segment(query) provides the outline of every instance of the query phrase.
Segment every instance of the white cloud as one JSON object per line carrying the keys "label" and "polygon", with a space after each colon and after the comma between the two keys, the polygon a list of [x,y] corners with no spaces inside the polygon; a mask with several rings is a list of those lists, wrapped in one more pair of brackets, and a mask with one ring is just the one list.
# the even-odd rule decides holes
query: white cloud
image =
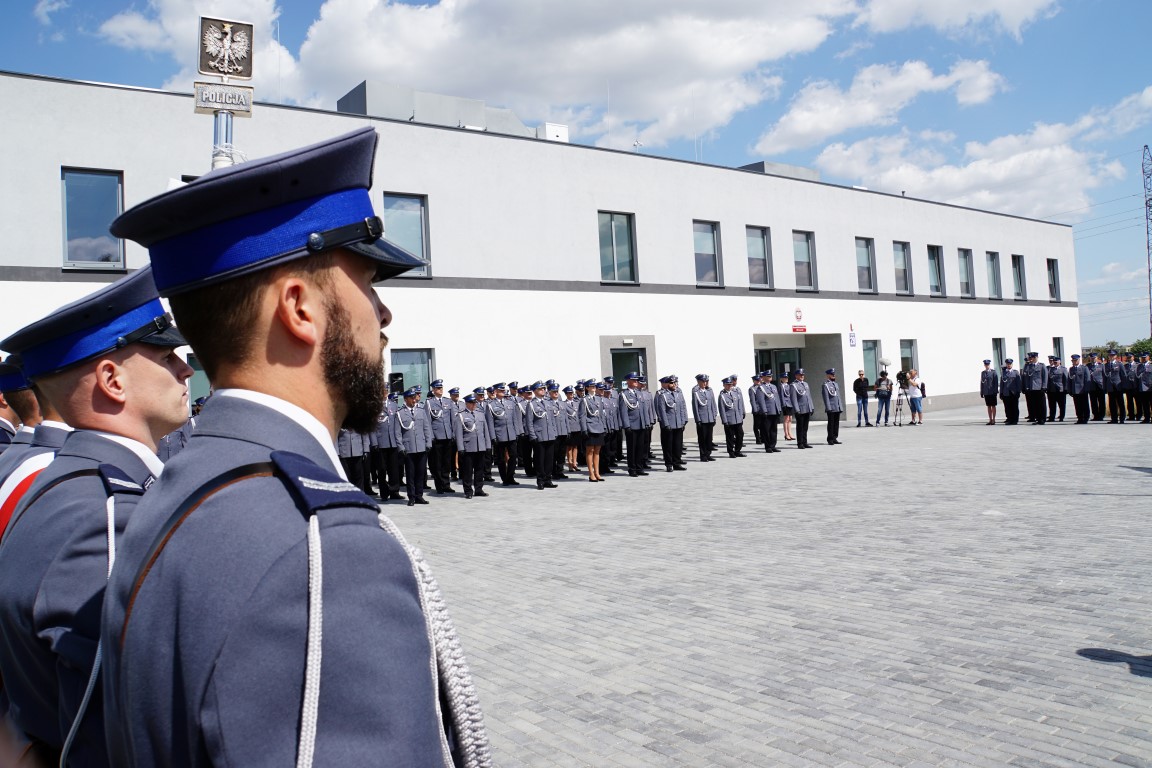
{"label": "white cloud", "polygon": [[1010,34],[1019,39],[1023,28],[1034,21],[1054,15],[1058,10],[1058,0],[967,0],[960,2],[945,0],[868,0],[855,22],[878,32],[892,32],[916,26],[929,26],[945,32],[954,32],[973,29],[983,25],[991,26],[993,30]]}
{"label": "white cloud", "polygon": [[831,137],[856,128],[895,124],[900,111],[922,94],[955,89],[957,102],[965,106],[985,102],[1004,87],[1003,77],[991,71],[986,61],[959,61],[946,74],[936,75],[923,61],[908,61],[898,68],[887,65],[873,65],[860,69],[847,91],[842,90],[830,81],[823,80],[805,86],[793,100],[788,112],[759,139],[755,151],[766,156],[816,145]]}
{"label": "white cloud", "polygon": [[48,26],[52,24],[52,14],[69,7],[67,0],[37,0],[33,10],[33,14],[38,21],[43,25]]}

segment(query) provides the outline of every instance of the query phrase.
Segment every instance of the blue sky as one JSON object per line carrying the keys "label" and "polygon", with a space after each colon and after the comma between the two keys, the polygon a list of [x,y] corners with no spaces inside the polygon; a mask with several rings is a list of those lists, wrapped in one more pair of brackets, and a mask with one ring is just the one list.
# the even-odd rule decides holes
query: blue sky
{"label": "blue sky", "polygon": [[547,120],[569,124],[573,141],[725,165],[740,165],[763,159],[819,169],[823,180],[1074,224],[1084,343],[1149,337],[1148,282],[1141,162],[1152,116],[1152,79],[1143,60],[1152,23],[1152,2],[1141,0],[720,0],[449,0],[428,4],[362,0],[274,0],[189,1],[41,0],[11,4],[0,50],[0,69],[68,78],[188,91],[194,78],[196,19],[201,14],[254,22],[258,99],[333,109],[337,98],[365,78],[383,80],[513,108],[529,125]]}

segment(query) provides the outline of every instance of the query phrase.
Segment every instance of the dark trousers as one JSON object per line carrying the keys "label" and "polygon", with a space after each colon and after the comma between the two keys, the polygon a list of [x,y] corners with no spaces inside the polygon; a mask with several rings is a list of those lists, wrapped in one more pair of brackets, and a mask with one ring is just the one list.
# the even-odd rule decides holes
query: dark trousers
{"label": "dark trousers", "polygon": [[459,452],[460,466],[459,475],[463,484],[465,493],[470,494],[483,490],[484,472],[486,464],[485,452],[479,451],[477,452]]}
{"label": "dark trousers", "polygon": [[654,427],[650,425],[646,428],[641,429],[640,440],[640,450],[639,461],[644,468],[649,468],[649,464],[651,453],[652,434]]}
{"label": "dark trousers", "polygon": [[600,474],[613,473],[612,466],[616,461],[613,451],[613,444],[614,442],[611,431],[605,434],[605,439],[599,455],[599,465],[597,469]]}
{"label": "dark trousers", "polygon": [[733,457],[742,451],[744,440],[744,432],[742,424],[724,424],[726,447],[728,454]]}
{"label": "dark trousers", "polygon": [[1140,420],[1145,423],[1152,422],[1152,391],[1147,392],[1138,392],[1137,397],[1138,415]]}
{"label": "dark trousers", "polygon": [[500,477],[503,483],[510,483],[514,482],[514,475],[516,463],[516,449],[517,445],[516,441],[497,441],[494,445],[494,449],[496,461]]}
{"label": "dark trousers", "polygon": [[1059,420],[1063,421],[1065,415],[1066,401],[1066,393],[1049,391],[1047,394],[1048,410],[1048,420],[1053,421],[1057,420],[1057,410]]}
{"label": "dark trousers", "polygon": [[811,413],[800,413],[798,412],[794,414],[794,429],[797,446],[799,448],[808,446],[808,431]]}
{"label": "dark trousers", "polygon": [[644,443],[642,433],[646,430],[640,429],[626,429],[625,432],[627,452],[627,467],[630,474],[632,474],[643,469],[646,454],[642,455],[640,452]]}
{"label": "dark trousers", "polygon": [[1126,422],[1126,411],[1123,391],[1113,391],[1107,393],[1108,409],[1110,421],[1122,423]]}
{"label": "dark trousers", "polygon": [[455,441],[446,439],[435,439],[432,444],[428,457],[429,468],[432,475],[435,489],[439,492],[451,487],[450,474],[453,470],[453,455],[455,448]]}
{"label": "dark trousers", "polygon": [[713,450],[713,435],[715,422],[696,422],[696,430],[701,461],[711,457]]}
{"label": "dark trousers", "polygon": [[518,455],[521,465],[524,469],[525,476],[532,477],[536,474],[534,459],[533,444],[528,435],[527,434],[518,436]]}
{"label": "dark trousers", "polygon": [[348,478],[349,482],[356,486],[366,493],[371,494],[372,490],[367,478],[366,465],[366,457],[362,455],[353,457],[340,457],[341,463]]}
{"label": "dark trousers", "polygon": [[1022,392],[1022,396],[1025,402],[1026,420],[1030,422],[1035,421],[1033,390],[1026,390]]}
{"label": "dark trousers", "polygon": [[623,456],[625,445],[624,439],[625,437],[623,428],[615,430],[612,434],[613,450],[613,465],[620,460]]}
{"label": "dark trousers", "polygon": [[537,486],[542,487],[551,482],[554,463],[555,440],[546,440],[544,441],[533,441],[534,462]]}
{"label": "dark trousers", "polygon": [[1005,424],[1012,425],[1018,424],[1019,418],[1019,395],[1001,396],[1004,408]]}
{"label": "dark trousers", "polygon": [[1046,423],[1046,414],[1047,410],[1045,400],[1045,392],[1041,390],[1031,390],[1025,393],[1027,413],[1028,420],[1041,424]]}
{"label": "dark trousers", "polygon": [[1089,395],[1086,391],[1081,393],[1072,395],[1073,404],[1076,416],[1077,423],[1087,423],[1090,417],[1089,402]]}
{"label": "dark trousers", "polygon": [[424,481],[427,469],[427,452],[411,453],[405,453],[405,469],[407,497],[409,501],[415,501],[423,498],[424,488]]}
{"label": "dark trousers", "polygon": [[394,448],[375,448],[372,452],[377,475],[379,494],[381,498],[398,494],[401,482],[400,457],[398,449]]}
{"label": "dark trousers", "polygon": [[1088,394],[1091,407],[1091,411],[1092,419],[1098,421],[1103,420],[1106,414],[1105,394],[1103,390],[1090,390]]}
{"label": "dark trousers", "polygon": [[663,459],[666,467],[683,466],[683,436],[684,428],[669,428],[661,427],[661,443]]}
{"label": "dark trousers", "polygon": [[764,434],[765,446],[766,451],[770,451],[776,448],[777,442],[777,427],[780,417],[778,414],[765,414]]}
{"label": "dark trousers", "polygon": [[764,442],[763,433],[763,428],[764,414],[755,411],[752,415],[754,438],[756,444],[761,444]]}
{"label": "dark trousers", "polygon": [[1126,407],[1128,416],[1128,418],[1134,420],[1138,419],[1139,409],[1137,403],[1137,394],[1135,390],[1125,390]]}
{"label": "dark trousers", "polygon": [[552,477],[557,478],[565,475],[566,461],[566,453],[568,442],[568,435],[558,435],[555,442],[553,452],[553,466]]}
{"label": "dark trousers", "polygon": [[827,424],[827,440],[830,445],[838,440],[841,412],[826,412]]}

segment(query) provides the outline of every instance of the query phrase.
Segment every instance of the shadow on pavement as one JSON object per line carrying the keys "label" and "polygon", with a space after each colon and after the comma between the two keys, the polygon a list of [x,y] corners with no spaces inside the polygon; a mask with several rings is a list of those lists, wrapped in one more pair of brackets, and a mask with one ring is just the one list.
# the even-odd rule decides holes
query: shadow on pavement
{"label": "shadow on pavement", "polygon": [[1100,648],[1084,648],[1076,651],[1077,655],[1094,661],[1110,663],[1127,663],[1131,674],[1144,677],[1152,677],[1152,656],[1136,656],[1118,651]]}

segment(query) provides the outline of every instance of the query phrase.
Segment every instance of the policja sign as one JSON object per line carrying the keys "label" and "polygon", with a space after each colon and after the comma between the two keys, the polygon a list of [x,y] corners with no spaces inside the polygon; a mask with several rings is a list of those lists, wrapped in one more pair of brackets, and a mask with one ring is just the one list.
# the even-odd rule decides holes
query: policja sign
{"label": "policja sign", "polygon": [[198,72],[205,75],[218,75],[221,79],[221,83],[195,82],[195,112],[199,114],[212,114],[215,118],[212,160],[212,169],[235,164],[235,150],[232,144],[232,116],[251,117],[254,91],[251,87],[227,84],[229,79],[251,80],[252,76],[252,53],[253,25],[248,23],[200,17]]}

